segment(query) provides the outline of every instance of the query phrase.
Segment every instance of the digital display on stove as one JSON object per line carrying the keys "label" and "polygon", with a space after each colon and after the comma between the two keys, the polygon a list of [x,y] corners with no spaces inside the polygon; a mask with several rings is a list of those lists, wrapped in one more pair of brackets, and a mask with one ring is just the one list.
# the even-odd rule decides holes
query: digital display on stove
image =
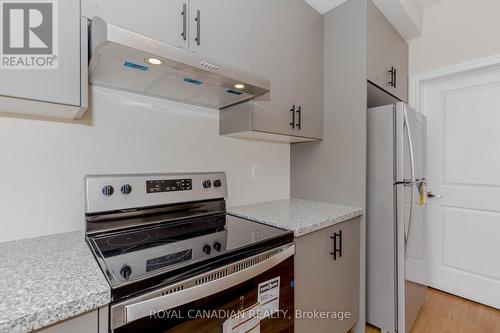
{"label": "digital display on stove", "polygon": [[147,259],[146,266],[146,273],[157,269],[175,264],[181,262],[192,259],[192,249],[189,249],[160,257],[148,260]]}
{"label": "digital display on stove", "polygon": [[181,191],[192,190],[192,179],[173,179],[169,180],[150,180],[146,181],[146,187],[147,193],[156,193],[176,191]]}

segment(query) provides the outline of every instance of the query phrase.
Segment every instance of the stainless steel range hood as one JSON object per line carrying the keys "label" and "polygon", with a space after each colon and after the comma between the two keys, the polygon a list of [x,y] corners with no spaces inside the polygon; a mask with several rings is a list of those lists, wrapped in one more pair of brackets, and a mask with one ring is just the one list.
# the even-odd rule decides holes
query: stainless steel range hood
{"label": "stainless steel range hood", "polygon": [[[249,100],[255,97],[268,93],[270,89],[270,82],[251,73],[219,62],[199,54],[154,40],[149,38],[109,24],[96,16],[91,20],[90,45],[91,59],[89,67],[89,77],[92,84],[100,85],[113,88],[212,108],[220,109]],[[154,65],[150,61],[158,63]]]}

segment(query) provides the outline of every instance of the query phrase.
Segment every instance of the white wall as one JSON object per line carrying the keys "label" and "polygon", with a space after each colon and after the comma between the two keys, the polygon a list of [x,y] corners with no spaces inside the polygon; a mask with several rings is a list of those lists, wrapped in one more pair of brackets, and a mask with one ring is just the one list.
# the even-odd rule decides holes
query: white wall
{"label": "white wall", "polygon": [[445,0],[440,3],[424,9],[423,26],[423,36],[410,42],[410,73],[414,74],[500,53],[500,40],[499,36],[500,28],[500,0]]}
{"label": "white wall", "polygon": [[[149,172],[226,171],[228,179],[229,191],[228,205],[242,204],[289,197],[290,159],[290,146],[285,144],[252,141],[218,136],[218,111],[180,104],[158,99],[101,88],[93,88],[92,107],[81,122],[71,123],[0,117],[0,203],[0,241],[83,229],[83,178],[85,174],[102,173]],[[258,161],[261,168],[260,178],[251,180],[251,164]]]}

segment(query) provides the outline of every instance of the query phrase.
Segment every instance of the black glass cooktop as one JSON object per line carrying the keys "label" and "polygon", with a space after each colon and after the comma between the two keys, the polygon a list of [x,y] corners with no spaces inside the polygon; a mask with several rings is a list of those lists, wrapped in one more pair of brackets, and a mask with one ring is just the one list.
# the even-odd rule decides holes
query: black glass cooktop
{"label": "black glass cooktop", "polygon": [[111,286],[115,290],[124,286],[140,284],[143,289],[145,284],[154,285],[172,282],[172,278],[195,274],[212,269],[230,257],[241,256],[293,241],[293,233],[284,230],[248,220],[224,214],[215,214],[209,216],[159,223],[155,225],[99,235],[89,236],[88,240]]}

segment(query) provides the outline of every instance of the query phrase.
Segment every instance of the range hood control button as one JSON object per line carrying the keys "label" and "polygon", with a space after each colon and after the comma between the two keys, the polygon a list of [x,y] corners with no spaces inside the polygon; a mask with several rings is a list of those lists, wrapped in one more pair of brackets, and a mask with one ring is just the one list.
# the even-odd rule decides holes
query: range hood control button
{"label": "range hood control button", "polygon": [[222,183],[220,179],[218,179],[214,181],[213,184],[215,187],[221,187],[222,185]]}
{"label": "range hood control button", "polygon": [[210,180],[207,180],[203,181],[203,187],[205,188],[209,188],[213,185],[212,184]]}
{"label": "range hood control button", "polygon": [[220,242],[215,242],[213,246],[214,249],[218,252],[220,252],[222,248],[222,246]]}
{"label": "range hood control button", "polygon": [[107,185],[103,187],[102,192],[103,194],[107,196],[111,196],[114,192],[114,189],[112,185]]}

